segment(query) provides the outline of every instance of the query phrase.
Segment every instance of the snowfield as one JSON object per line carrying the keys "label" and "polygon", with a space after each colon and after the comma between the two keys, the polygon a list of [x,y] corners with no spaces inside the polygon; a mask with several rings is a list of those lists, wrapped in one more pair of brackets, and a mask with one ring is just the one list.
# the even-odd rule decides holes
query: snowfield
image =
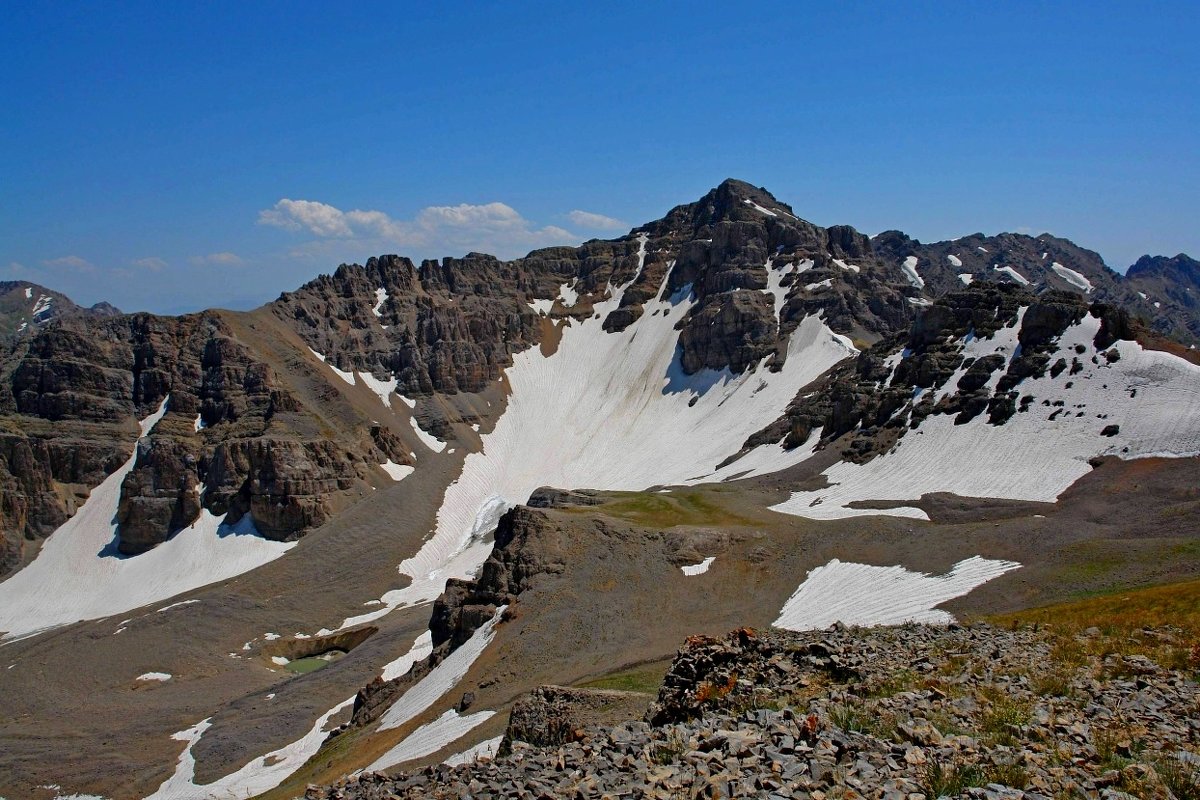
{"label": "snowfield", "polygon": [[[0,584],[0,627],[5,639],[21,638],[55,626],[115,615],[250,571],[284,554],[297,543],[274,542],[258,536],[248,513],[233,527],[204,509],[193,524],[146,553],[128,558],[106,554],[117,535],[116,517],[122,483],[136,463],[136,448],[127,461],[96,487],[78,511],[46,540],[35,560]],[[141,422],[141,435],[146,436],[167,411],[166,399],[156,412]]]}
{"label": "snowfield", "polygon": [[958,562],[946,575],[936,576],[910,571],[898,566],[881,567],[833,560],[810,571],[806,579],[785,604],[773,626],[796,631],[824,629],[836,622],[861,626],[893,625],[909,622],[947,624],[953,621],[952,615],[935,607],[951,599],[967,594],[979,585],[1020,567],[1016,562],[986,559],[977,556]]}
{"label": "snowfield", "polygon": [[[773,510],[815,519],[833,519],[874,513],[928,520],[924,511],[904,504],[931,492],[950,492],[963,496],[1051,502],[1091,469],[1087,459],[1098,455],[1139,456],[1187,456],[1200,454],[1200,368],[1165,352],[1144,350],[1138,343],[1124,340],[1114,345],[1121,358],[1110,364],[1102,355],[1092,364],[1093,340],[1101,321],[1089,316],[1063,334],[1058,351],[1070,363],[1076,343],[1085,347],[1080,373],[1024,380],[1016,389],[1035,398],[1027,413],[1018,412],[1003,426],[992,426],[984,413],[965,425],[954,425],[953,415],[930,415],[917,430],[908,431],[893,450],[864,464],[838,463],[823,472],[831,486],[819,490],[796,492]],[[992,339],[970,341],[963,354],[976,357],[998,351],[1010,359],[1016,347],[1016,326],[1000,330]],[[855,501],[892,501],[897,507],[885,509],[853,508]],[[1116,436],[1100,436],[1101,429],[1113,424],[1120,426]],[[962,372],[961,368],[939,393],[951,392]],[[1062,400],[1063,407],[1042,405]],[[1002,373],[992,375],[992,387]]]}
{"label": "snowfield", "polygon": [[434,532],[417,554],[401,563],[399,571],[413,580],[411,586],[384,594],[380,609],[345,620],[343,627],[378,619],[398,607],[433,602],[448,577],[471,577],[491,551],[487,537],[501,514],[543,485],[611,490],[640,490],[652,486],[718,480],[741,473],[760,474],[796,464],[809,454],[802,447],[790,453],[775,445],[763,445],[717,472],[717,465],[740,450],[745,439],[777,418],[800,389],[839,361],[857,352],[845,337],[833,334],[816,315],[807,317],[789,338],[785,366],[773,374],[762,365],[741,375],[709,370],[686,376],[680,366],[675,325],[695,300],[687,286],[670,298],[649,300],[641,318],[623,332],[607,333],[601,328],[604,317],[618,305],[627,285],[615,288],[609,300],[595,304],[596,317],[564,327],[558,351],[547,358],[536,346],[516,355],[506,375],[511,391],[507,407],[492,431],[481,436],[482,451],[467,455],[459,478],[447,488]]}

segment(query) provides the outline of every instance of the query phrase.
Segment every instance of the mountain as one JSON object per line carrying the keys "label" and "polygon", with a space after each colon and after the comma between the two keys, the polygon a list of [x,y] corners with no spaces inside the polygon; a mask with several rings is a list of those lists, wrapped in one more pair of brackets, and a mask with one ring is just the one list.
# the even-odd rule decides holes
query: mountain
{"label": "mountain", "polygon": [[108,797],[287,796],[355,770],[434,761],[496,735],[513,700],[540,683],[574,684],[668,657],[687,636],[749,626],[806,629],[1028,608],[1088,591],[1200,575],[1195,477],[1200,446],[1200,367],[1190,342],[1163,332],[1171,318],[1131,288],[1156,280],[1154,297],[1176,292],[1189,264],[1149,265],[1124,278],[1066,240],[999,235],[926,246],[893,231],[871,239],[848,226],[816,227],[765,190],[732,180],[615,240],[540,250],[510,262],[477,253],[418,264],[392,254],[341,267],[252,312],[209,311],[185,316],[67,314],[14,341],[0,369],[0,524],[3,536],[0,794],[25,796],[47,783]]}
{"label": "mountain", "polygon": [[88,308],[82,308],[62,294],[33,283],[16,281],[2,281],[0,285],[0,344],[7,345],[16,338],[31,335],[51,321],[69,316],[107,317],[120,315],[120,310],[105,302],[98,303]]}

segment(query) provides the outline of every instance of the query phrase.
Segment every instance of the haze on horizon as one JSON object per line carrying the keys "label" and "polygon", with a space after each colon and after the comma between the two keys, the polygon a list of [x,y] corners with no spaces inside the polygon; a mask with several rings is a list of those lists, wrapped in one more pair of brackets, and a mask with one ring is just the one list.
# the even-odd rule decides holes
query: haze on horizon
{"label": "haze on horizon", "polygon": [[0,126],[0,279],[39,282],[86,304],[107,300],[124,309],[176,313],[212,306],[251,308],[341,264],[392,251],[418,259],[480,250],[511,258],[541,246],[617,236],[733,176],[765,187],[816,224],[847,223],[869,234],[895,227],[925,242],[980,232],[1054,233],[1098,252],[1120,272],[1142,254],[1200,254],[1200,155],[1195,132],[1200,125],[1200,11],[1193,2],[1095,7],[1013,3],[995,7],[942,3],[902,6],[759,4],[747,9],[617,4],[598,11],[534,4],[493,8],[403,10],[384,4],[333,10],[314,4],[260,6],[231,15],[206,8],[134,3],[115,9],[82,4],[8,5],[0,45],[6,125]]}

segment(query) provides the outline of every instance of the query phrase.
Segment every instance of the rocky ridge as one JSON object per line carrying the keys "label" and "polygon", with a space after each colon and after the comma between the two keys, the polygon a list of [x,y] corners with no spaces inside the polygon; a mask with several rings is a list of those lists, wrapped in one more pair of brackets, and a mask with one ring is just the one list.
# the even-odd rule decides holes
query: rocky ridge
{"label": "rocky ridge", "polygon": [[122,486],[117,548],[124,554],[142,553],[193,521],[202,506],[232,523],[251,512],[260,534],[284,540],[326,520],[353,489],[367,486],[369,464],[410,462],[407,450],[381,429],[364,429],[351,436],[331,437],[328,423],[304,405],[277,372],[243,343],[218,312],[175,318],[138,314],[97,320],[83,317],[63,318],[19,344],[4,365],[4,390],[0,394],[0,485],[4,488],[0,516],[5,541],[0,573],[20,564],[25,543],[45,537],[70,516],[94,486],[129,457],[136,434],[135,420],[147,416],[169,397],[167,416],[138,444],[136,465]]}
{"label": "rocky ridge", "polygon": [[[1144,797],[1185,800],[1200,791],[1200,650],[1171,629],[1144,629],[1122,648],[1094,628],[1071,636],[1028,627],[1017,630],[957,624],[944,628],[914,625],[868,629],[834,628],[806,633],[737,631],[722,639],[693,637],[678,654],[645,718],[606,728],[577,725],[587,714],[524,712],[510,729],[511,755],[455,766],[440,765],[389,776],[368,774],[328,788],[309,787],[307,799],[352,800],[411,797],[575,798],[856,797],[914,800],[944,796],[969,798]],[[567,702],[572,693],[541,691],[529,699],[535,706]],[[1135,650],[1152,642],[1158,662]],[[519,737],[553,743],[537,748]],[[580,707],[594,707],[595,699],[582,698]]]}
{"label": "rocky ridge", "polygon": [[105,301],[86,308],[77,305],[65,295],[37,284],[23,281],[0,281],[0,347],[9,348],[20,338],[31,336],[53,320],[73,316],[100,318],[120,315],[120,310]]}
{"label": "rocky ridge", "polygon": [[[1096,254],[1054,237],[980,236],[927,245],[892,231],[871,239],[847,226],[820,227],[805,221],[764,189],[728,179],[701,198],[615,240],[539,250],[507,263],[481,253],[421,263],[390,255],[339,267],[256,312],[339,370],[391,383],[409,399],[469,396],[494,383],[515,353],[535,345],[552,352],[557,329],[592,315],[595,302],[620,293],[620,304],[602,323],[607,331],[623,330],[644,314],[650,297],[693,299],[679,323],[678,367],[686,373],[780,368],[790,333],[810,314],[866,351],[854,364],[842,364],[794,402],[784,417],[748,442],[799,444],[819,425],[824,442],[856,430],[846,457],[864,458],[883,450],[926,413],[951,413],[964,420],[985,412],[995,423],[1020,410],[1019,377],[1050,369],[1030,347],[1007,368],[1003,386],[988,391],[996,360],[979,360],[941,409],[905,394],[938,384],[952,374],[957,356],[941,336],[958,335],[967,322],[982,332],[985,312],[1009,318],[1017,304],[1032,308],[1028,328],[1042,310],[1086,306],[1128,309],[1119,327],[1131,336],[1142,314],[1149,329],[1188,339],[1196,263],[1185,257],[1142,260],[1127,279],[1108,270]],[[90,490],[125,460],[134,440],[134,424],[170,394],[169,414],[139,447],[137,465],[122,488],[117,548],[127,556],[149,550],[195,519],[201,507],[235,521],[248,512],[266,537],[290,540],[323,523],[368,487],[378,464],[412,465],[412,452],[393,428],[364,419],[334,424],[327,407],[295,388],[313,379],[307,353],[293,352],[281,363],[238,329],[248,316],[215,311],[175,318],[150,315],[103,316],[116,310],[101,306],[84,313],[55,313],[12,343],[0,367],[0,532],[0,575],[21,565],[44,537],[71,516]],[[449,440],[454,424],[446,403],[430,402],[419,407],[423,429]],[[35,302],[41,288],[7,283],[2,299]],[[1006,266],[1029,283],[997,289],[986,280],[1014,281]],[[907,346],[902,362],[888,379],[888,355]],[[1041,327],[1064,321],[1051,310]],[[73,308],[57,294],[50,308]],[[330,404],[342,402],[336,391],[325,388]]]}

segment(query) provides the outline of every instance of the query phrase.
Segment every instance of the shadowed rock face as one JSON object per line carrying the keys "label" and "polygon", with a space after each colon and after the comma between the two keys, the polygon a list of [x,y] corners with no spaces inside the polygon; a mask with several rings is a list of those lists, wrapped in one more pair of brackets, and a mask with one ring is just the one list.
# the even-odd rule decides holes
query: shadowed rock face
{"label": "shadowed rock face", "polygon": [[236,340],[218,314],[208,313],[173,319],[142,314],[97,320],[80,318],[62,319],[13,351],[4,367],[9,379],[1,393],[0,486],[5,487],[0,516],[5,536],[0,565],[9,570],[21,562],[23,542],[48,535],[74,512],[90,490],[130,456],[137,433],[135,419],[147,416],[170,394],[170,412],[137,447],[135,467],[123,483],[118,514],[118,550],[125,555],[144,552],[195,520],[202,506],[234,522],[249,511],[262,534],[285,540],[327,520],[338,496],[363,483],[366,463],[380,463],[390,456],[404,464],[408,457],[393,446],[379,452],[368,436],[351,449],[330,438],[301,434],[295,417],[305,415],[300,402],[277,378],[272,369]]}

